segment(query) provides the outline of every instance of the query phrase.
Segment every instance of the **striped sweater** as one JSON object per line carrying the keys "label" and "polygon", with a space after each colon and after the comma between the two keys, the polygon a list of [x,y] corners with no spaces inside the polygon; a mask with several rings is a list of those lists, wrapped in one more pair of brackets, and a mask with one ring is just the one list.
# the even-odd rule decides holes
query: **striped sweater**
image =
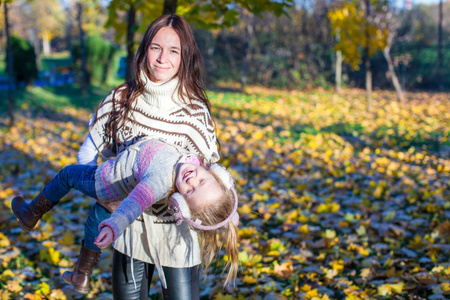
{"label": "striped sweater", "polygon": [[[148,79],[145,88],[145,92],[136,100],[131,112],[129,121],[119,129],[118,136],[117,152],[123,151],[128,146],[143,136],[161,139],[172,145],[176,145],[187,150],[192,153],[201,154],[207,158],[213,163],[218,161],[220,157],[217,148],[217,142],[212,119],[205,104],[199,100],[193,99],[186,105],[178,96],[178,78],[159,85],[152,84]],[[91,128],[90,133],[99,152],[107,153],[112,149],[107,149],[108,141],[105,136],[105,125],[111,113],[113,92],[102,101],[98,113],[98,120]],[[118,97],[119,90],[114,97]]]}
{"label": "striped sweater", "polygon": [[166,196],[173,186],[176,165],[185,152],[158,140],[151,139],[142,139],[122,152],[114,159],[109,160],[103,163],[97,168],[95,176],[96,181],[95,186],[99,203],[108,202],[123,201],[120,205],[109,218],[100,224],[99,229],[107,226],[112,229],[114,236],[114,241],[121,235],[127,226],[128,226],[149,207]]}

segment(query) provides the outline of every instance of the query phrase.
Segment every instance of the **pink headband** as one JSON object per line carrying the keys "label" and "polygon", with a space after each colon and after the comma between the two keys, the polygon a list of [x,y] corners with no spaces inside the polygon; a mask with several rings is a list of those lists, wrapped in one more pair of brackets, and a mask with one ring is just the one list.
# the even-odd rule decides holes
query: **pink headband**
{"label": "pink headband", "polygon": [[177,221],[176,224],[179,225],[184,221],[193,227],[197,229],[204,230],[215,230],[223,227],[227,225],[230,221],[237,225],[239,221],[239,216],[237,211],[238,205],[238,199],[237,194],[234,187],[234,183],[232,178],[230,174],[226,169],[222,167],[217,164],[213,164],[210,168],[220,179],[225,185],[227,189],[231,189],[234,197],[234,204],[233,209],[230,215],[223,221],[217,224],[208,226],[201,225],[201,220],[198,219],[194,221],[192,220],[189,208],[184,198],[179,193],[175,193],[171,196],[169,209],[174,210],[174,216]]}

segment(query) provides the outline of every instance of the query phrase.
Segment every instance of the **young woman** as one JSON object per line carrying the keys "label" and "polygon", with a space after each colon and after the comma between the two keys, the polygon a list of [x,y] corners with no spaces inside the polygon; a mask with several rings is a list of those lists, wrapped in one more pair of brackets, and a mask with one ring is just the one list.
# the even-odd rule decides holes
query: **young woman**
{"label": "young woman", "polygon": [[[101,218],[88,217],[86,235],[84,239],[84,246],[87,252],[105,248],[112,244],[135,219],[160,199],[168,199],[176,190],[178,195],[173,195],[171,204],[175,210],[175,216],[180,223],[184,220],[198,230],[210,230],[209,235],[216,235],[219,228],[225,227],[230,270],[226,284],[235,278],[238,264],[238,254],[235,224],[238,220],[237,210],[238,202],[231,176],[225,169],[215,164],[211,167],[203,163],[198,156],[193,155],[158,140],[144,138],[120,153],[115,159],[108,160],[99,166],[75,165],[66,166],[42,191],[39,196],[28,205],[20,195],[12,200],[12,209],[23,229],[30,232],[40,218],[33,204],[37,201],[47,202],[54,207],[73,187],[102,203],[109,202],[121,202],[117,209],[106,219],[106,214]],[[83,293],[89,293],[89,278],[93,266],[99,255],[85,263],[82,256],[72,272],[64,272],[63,279],[68,283],[74,285],[77,290]],[[202,251],[204,260],[208,266],[216,253],[208,244]],[[190,219],[191,214],[196,221]]]}
{"label": "young woman", "polygon": [[[78,160],[80,164],[97,164],[97,157],[99,153],[103,155],[115,155],[144,136],[162,139],[167,143],[175,145],[202,156],[211,163],[219,161],[216,137],[210,111],[210,104],[207,98],[203,78],[203,61],[189,25],[183,18],[176,15],[164,15],[153,22],[148,28],[138,49],[133,63],[135,78],[113,90],[111,94],[101,102],[92,120],[89,135],[79,151]],[[153,271],[156,265],[159,274],[164,273],[167,284],[163,281],[163,293],[165,299],[199,299],[199,267],[201,259],[197,233],[184,223],[179,226],[175,224],[176,220],[168,211],[166,206],[153,205],[151,210],[147,210],[114,242],[113,269],[113,295],[116,300],[147,299]],[[89,214],[101,215],[108,212],[103,206],[96,204]],[[202,239],[202,243],[217,243],[216,236],[208,236]],[[114,207],[109,205],[108,209],[112,211]]]}

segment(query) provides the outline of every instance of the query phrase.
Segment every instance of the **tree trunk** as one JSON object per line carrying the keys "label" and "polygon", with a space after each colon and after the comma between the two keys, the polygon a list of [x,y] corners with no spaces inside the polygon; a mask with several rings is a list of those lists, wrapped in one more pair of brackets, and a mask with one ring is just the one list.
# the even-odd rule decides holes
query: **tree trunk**
{"label": "tree trunk", "polygon": [[[103,73],[102,75],[101,84],[106,84],[111,67],[112,67],[111,64],[107,63],[105,65],[104,63]],[[115,54],[115,52],[110,46],[108,50],[108,53],[107,62],[111,62],[112,61]]]}
{"label": "tree trunk", "polygon": [[43,51],[44,55],[48,56],[51,55],[51,47],[50,42],[49,35],[48,33],[44,33],[42,37]]}
{"label": "tree trunk", "polygon": [[367,110],[370,112],[372,109],[372,79],[371,66],[370,59],[367,54],[366,56],[365,54],[365,66],[366,72],[365,81],[367,100]]}
{"label": "tree trunk", "polygon": [[38,32],[39,32],[38,28],[34,27],[30,30],[33,32],[32,43],[34,47],[36,59],[36,65],[38,70],[40,70],[42,69],[41,60],[41,56],[39,36]]}
{"label": "tree trunk", "polygon": [[5,28],[7,48],[7,61],[8,83],[8,107],[9,123],[9,127],[12,127],[14,124],[14,108],[15,104],[14,95],[14,85],[13,60],[13,56],[10,38],[10,32],[8,14],[8,9],[7,4],[8,3],[4,2],[4,16]]}
{"label": "tree trunk", "polygon": [[[228,36],[225,34],[223,34],[223,39],[225,46],[226,53],[232,69],[235,70],[236,70],[236,63],[233,55],[232,48],[229,41]],[[214,59],[211,60],[214,61]]]}
{"label": "tree trunk", "polygon": [[67,10],[66,14],[67,14],[66,33],[66,37],[67,47],[71,53],[73,52],[72,45],[72,31],[73,25],[72,12],[71,14],[72,9],[72,5],[70,4],[69,3]]}
{"label": "tree trunk", "polygon": [[336,83],[335,81],[336,87],[336,91],[337,93],[341,93],[342,89],[341,90],[342,72],[342,62],[343,60],[342,53],[341,51],[337,51],[336,54],[336,79],[335,77]]}
{"label": "tree trunk", "polygon": [[403,91],[397,76],[396,75],[393,62],[392,61],[390,54],[390,46],[387,46],[383,51],[383,53],[388,65],[388,67],[392,81],[393,84],[398,96],[399,101],[404,104],[405,102]]}
{"label": "tree trunk", "polygon": [[[337,93],[341,93],[341,89],[342,73],[342,64],[343,58],[342,53],[341,51],[337,51],[336,54],[336,64],[335,85],[336,91]],[[340,33],[339,31],[336,35],[336,39],[339,44],[340,38]]]}
{"label": "tree trunk", "polygon": [[81,92],[86,95],[87,91],[88,80],[87,71],[87,58],[86,47],[84,37],[84,32],[82,28],[82,5],[81,1],[77,3],[78,7],[78,12],[77,17],[79,32],[79,37],[81,49],[81,61],[82,59],[81,66],[82,71],[81,82]]}
{"label": "tree trunk", "polygon": [[131,5],[128,11],[127,37],[127,64],[126,77],[126,81],[130,81],[134,78],[133,74],[133,70],[134,50],[134,43],[135,27],[136,11],[134,5]]}
{"label": "tree trunk", "polygon": [[439,5],[439,15],[438,36],[438,76],[439,88],[442,92],[443,88],[443,84],[442,67],[444,62],[443,61],[443,51],[442,47],[443,35],[442,29],[443,19],[443,5],[442,0],[440,0]]}
{"label": "tree trunk", "polygon": [[244,93],[247,80],[247,74],[248,64],[250,60],[251,56],[251,41],[253,37],[253,15],[249,14],[247,19],[246,30],[246,34],[244,48],[242,67],[241,80],[241,89]]}
{"label": "tree trunk", "polygon": [[249,42],[247,39],[244,44],[244,48],[242,65],[241,70],[241,91],[244,92],[247,80],[247,68],[249,57]]}
{"label": "tree trunk", "polygon": [[164,0],[164,3],[163,14],[174,14],[176,13],[177,5],[177,0]]}
{"label": "tree trunk", "polygon": [[370,6],[370,0],[365,0],[366,6],[366,22],[367,22],[365,31],[367,42],[364,49],[365,72],[366,74],[365,78],[365,82],[367,98],[367,110],[370,111],[372,110],[372,80],[371,65],[369,53],[370,45],[370,34],[368,28],[369,28]]}
{"label": "tree trunk", "polygon": [[395,35],[395,31],[391,31],[387,38],[387,44],[383,51],[383,53],[388,65],[388,69],[390,73],[391,79],[398,96],[399,101],[403,104],[405,103],[405,100],[402,88],[397,76],[396,75],[393,62],[391,57],[390,54],[390,49]]}

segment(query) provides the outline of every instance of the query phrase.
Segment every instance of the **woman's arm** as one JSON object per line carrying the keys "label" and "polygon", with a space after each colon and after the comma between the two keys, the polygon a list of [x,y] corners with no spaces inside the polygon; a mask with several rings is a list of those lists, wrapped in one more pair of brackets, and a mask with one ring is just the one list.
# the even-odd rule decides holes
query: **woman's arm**
{"label": "woman's arm", "polygon": [[[208,128],[207,127],[209,135],[208,138],[210,142],[210,149],[209,147],[210,155],[210,159],[211,163],[214,163],[220,160],[220,156],[218,148],[218,142],[214,126],[213,125],[212,130]],[[213,124],[213,120],[211,115],[208,112],[207,117],[208,115],[208,120],[207,124]]]}
{"label": "woman's arm", "polygon": [[[100,104],[98,109],[92,116],[89,122],[89,131],[88,135],[79,150],[77,158],[79,164],[97,165],[97,161],[99,154],[105,157],[111,157],[112,153],[107,149],[105,149],[104,136],[104,131],[105,125],[109,118],[108,116],[112,110],[112,98],[114,93],[114,89],[108,96],[104,98]],[[99,117],[97,120],[97,116]]]}
{"label": "woman's arm", "polygon": [[[91,133],[89,132],[85,140],[81,146],[78,152],[77,158],[78,162],[78,164],[84,165],[88,165],[97,166],[97,162],[99,151],[95,145]],[[89,127],[90,129],[96,117],[96,113],[94,113],[89,122]]]}
{"label": "woman's arm", "polygon": [[79,164],[84,165],[88,165],[97,166],[98,152],[98,150],[93,141],[91,134],[89,133],[84,142],[80,148],[77,156],[78,162]]}

